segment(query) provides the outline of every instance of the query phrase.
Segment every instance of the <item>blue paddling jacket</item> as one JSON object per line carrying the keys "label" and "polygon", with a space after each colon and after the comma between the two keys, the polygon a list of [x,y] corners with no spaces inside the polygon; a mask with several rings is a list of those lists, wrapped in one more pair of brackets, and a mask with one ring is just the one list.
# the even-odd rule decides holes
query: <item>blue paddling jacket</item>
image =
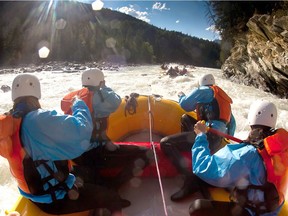
{"label": "blue paddling jacket", "polygon": [[[69,160],[78,157],[88,149],[90,145],[90,140],[93,127],[91,115],[89,110],[85,103],[81,100],[75,100],[72,107],[72,115],[65,115],[58,113],[55,110],[51,111],[40,109],[30,112],[22,119],[21,134],[22,143],[25,150],[34,162],[39,161],[46,162],[36,167],[39,173],[42,180],[52,175],[50,174],[45,166],[48,165],[53,172],[57,173],[57,166],[55,166],[55,161]],[[19,188],[21,195],[35,202],[44,203],[49,203],[53,202],[53,199],[63,199],[67,193],[67,189],[56,188],[55,194],[53,194],[54,198],[49,193],[36,195],[26,193]],[[73,187],[75,180],[75,176],[69,173],[65,181],[66,186],[70,189]],[[55,178],[50,180],[43,185],[44,190],[48,190],[52,186],[59,184]]]}
{"label": "blue paddling jacket", "polygon": [[[215,101],[215,93],[212,87],[210,86],[200,86],[199,88],[195,88],[189,95],[181,95],[179,98],[179,103],[182,108],[186,111],[190,112],[196,110],[196,109],[199,104],[212,104],[213,101]],[[219,130],[224,133],[227,133],[232,136],[234,135],[236,127],[236,122],[234,117],[232,113],[231,114],[230,120],[227,124],[222,121],[214,119],[208,120],[206,121],[206,125],[215,129]],[[215,112],[217,111],[212,109],[214,109],[219,107],[211,106],[208,108],[211,109],[211,112]],[[221,101],[218,102],[221,103]]]}
{"label": "blue paddling jacket", "polygon": [[117,94],[110,88],[106,86],[99,88],[99,94],[98,91],[96,91],[93,96],[93,100],[92,104],[95,118],[101,118],[108,117],[111,113],[115,112],[121,103],[122,100],[120,96]]}
{"label": "blue paddling jacket", "polygon": [[[211,154],[209,148],[206,134],[201,133],[196,136],[195,142],[192,148],[192,165],[193,173],[206,182],[217,187],[226,188],[233,188],[235,187],[244,188],[250,185],[263,186],[266,182],[266,171],[263,160],[255,147],[247,143],[233,144],[229,144],[225,146],[212,155]],[[263,201],[263,194],[255,192],[248,194],[250,200]],[[281,204],[275,211],[260,215],[271,216],[278,215],[282,206]],[[250,209],[248,209],[251,215],[257,215]]]}

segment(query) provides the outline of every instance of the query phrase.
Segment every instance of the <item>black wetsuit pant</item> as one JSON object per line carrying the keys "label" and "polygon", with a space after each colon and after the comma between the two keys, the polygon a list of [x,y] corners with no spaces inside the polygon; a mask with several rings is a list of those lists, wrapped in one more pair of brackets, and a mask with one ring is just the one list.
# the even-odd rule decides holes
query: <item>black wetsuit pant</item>
{"label": "black wetsuit pant", "polygon": [[61,214],[67,214],[85,211],[92,210],[100,208],[106,208],[112,212],[121,212],[122,207],[121,198],[117,192],[113,190],[108,189],[105,187],[94,185],[95,184],[84,183],[83,187],[79,188],[79,198],[75,200],[69,199],[68,194],[63,200],[58,200],[54,202],[49,204],[41,203],[35,203],[41,210],[49,214],[57,215]]}
{"label": "black wetsuit pant", "polygon": [[[161,150],[170,158],[172,162],[178,170],[183,174],[191,173],[191,170],[188,169],[188,164],[183,163],[184,159],[180,152],[191,152],[192,147],[195,141],[196,135],[194,131],[194,126],[197,122],[196,120],[188,115],[184,114],[181,120],[181,127],[182,133],[175,134],[162,138],[160,142]],[[222,146],[222,137],[208,132],[207,135],[207,139],[209,143],[209,147],[212,154],[219,150]]]}
{"label": "black wetsuit pant", "polygon": [[[182,132],[174,135],[167,136],[161,139],[160,143],[161,149],[167,157],[171,160],[173,164],[180,173],[189,178],[188,182],[189,181],[193,181],[195,188],[195,192],[198,186],[200,189],[199,185],[203,185],[202,189],[206,187],[206,183],[201,180],[195,175],[194,175],[192,171],[189,167],[190,167],[185,161],[183,156],[182,156],[181,152],[187,152],[191,153],[192,147],[195,141],[196,135],[194,131],[194,126],[198,121],[188,115],[184,114],[181,119],[181,128]],[[208,132],[207,137],[209,144],[209,146],[211,153],[214,153],[221,148],[222,138],[217,135]]]}
{"label": "black wetsuit pant", "polygon": [[[86,152],[79,157],[73,160],[77,164],[74,168],[73,174],[81,178],[86,182],[98,184],[110,187],[117,189],[124,183],[141,173],[145,167],[149,165],[153,158],[153,153],[151,149],[145,147],[141,147],[132,145],[122,145],[120,144],[118,149],[111,151],[107,150],[104,146],[100,146],[96,148],[90,150]],[[103,171],[108,169],[118,170],[116,176],[106,177],[102,175]]]}
{"label": "black wetsuit pant", "polygon": [[234,202],[215,201],[211,200],[202,199],[198,199],[198,200],[193,201],[189,208],[189,212],[190,216],[219,216],[250,216],[250,214],[246,209]]}

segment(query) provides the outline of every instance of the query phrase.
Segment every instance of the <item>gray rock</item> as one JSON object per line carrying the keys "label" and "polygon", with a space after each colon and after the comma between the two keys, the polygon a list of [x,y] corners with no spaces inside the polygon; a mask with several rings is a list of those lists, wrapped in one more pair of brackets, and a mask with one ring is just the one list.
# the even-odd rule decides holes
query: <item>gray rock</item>
{"label": "gray rock", "polygon": [[11,90],[11,87],[7,85],[3,85],[2,84],[1,89],[3,92],[7,92]]}
{"label": "gray rock", "polygon": [[225,77],[234,81],[235,82],[253,86],[259,88],[283,98],[288,98],[288,16],[283,16],[279,17],[267,15],[255,15],[247,22],[247,27],[249,28],[248,32],[244,34],[242,33],[236,36],[235,46],[232,48],[230,57],[225,62],[222,66],[222,69]]}

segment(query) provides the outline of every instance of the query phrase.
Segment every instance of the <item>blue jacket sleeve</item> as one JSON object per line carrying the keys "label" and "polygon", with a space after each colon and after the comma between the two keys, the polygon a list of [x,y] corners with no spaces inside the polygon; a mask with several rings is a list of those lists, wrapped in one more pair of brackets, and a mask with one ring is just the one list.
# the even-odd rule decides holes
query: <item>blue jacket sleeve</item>
{"label": "blue jacket sleeve", "polygon": [[72,109],[73,113],[72,115],[65,115],[57,113],[57,111],[46,111],[41,109],[28,113],[23,120],[21,131],[21,138],[26,150],[34,160],[40,159],[53,160],[63,160],[72,159],[79,156],[90,147],[90,140],[93,128],[92,120],[90,112],[85,103],[81,100],[76,100],[73,105]]}
{"label": "blue jacket sleeve", "polygon": [[208,145],[206,134],[200,134],[196,136],[195,142],[192,148],[192,168],[194,173],[203,180],[212,185],[219,187],[232,187],[238,185],[238,186],[250,184],[257,185],[263,185],[266,179],[265,168],[262,160],[256,149],[252,145],[242,144],[229,144],[224,147],[215,153],[216,154],[211,155]]}
{"label": "blue jacket sleeve", "polygon": [[116,111],[116,110],[119,106],[120,105],[122,100],[120,96],[114,92],[111,88],[104,86],[106,87],[101,88],[100,90],[104,100],[103,102],[100,97],[96,91],[93,98],[93,104],[94,114],[96,118],[100,118],[107,117],[112,113]]}
{"label": "blue jacket sleeve", "polygon": [[180,106],[187,112],[194,111],[196,108],[197,103],[207,103],[212,101],[213,99],[214,93],[212,89],[207,86],[202,86],[200,87],[195,89],[188,95],[187,96],[185,95],[180,96],[179,101]]}

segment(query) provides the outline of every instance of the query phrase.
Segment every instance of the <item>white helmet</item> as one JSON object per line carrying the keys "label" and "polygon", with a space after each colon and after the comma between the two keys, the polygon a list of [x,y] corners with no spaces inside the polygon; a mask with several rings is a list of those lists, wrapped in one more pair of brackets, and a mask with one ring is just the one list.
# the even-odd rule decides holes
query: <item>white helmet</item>
{"label": "white helmet", "polygon": [[104,76],[103,72],[99,69],[95,68],[96,69],[91,69],[87,70],[82,73],[82,85],[85,86],[96,86],[96,87],[100,85],[100,82],[104,81]]}
{"label": "white helmet", "polygon": [[15,101],[15,99],[16,99],[23,96],[33,96],[39,99],[41,98],[41,91],[39,79],[34,75],[28,74],[20,74],[14,78],[12,85],[12,100]]}
{"label": "white helmet", "polygon": [[213,85],[215,84],[215,80],[213,75],[211,74],[207,74],[203,76],[199,79],[199,86],[204,86]]}
{"label": "white helmet", "polygon": [[267,126],[273,128],[275,128],[277,119],[277,109],[275,105],[275,104],[272,103],[267,101],[260,101],[258,100],[251,104],[250,109],[248,116],[248,121],[250,126],[255,125],[260,125]]}

